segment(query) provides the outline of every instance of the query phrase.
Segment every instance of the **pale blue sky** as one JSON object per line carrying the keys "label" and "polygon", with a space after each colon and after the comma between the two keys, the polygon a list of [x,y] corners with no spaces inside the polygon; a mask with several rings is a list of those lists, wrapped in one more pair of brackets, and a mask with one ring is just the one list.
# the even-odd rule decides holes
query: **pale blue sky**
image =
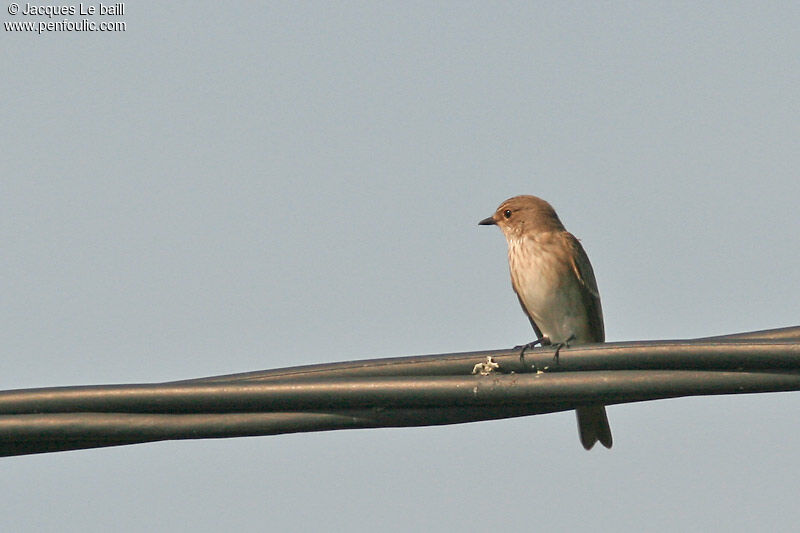
{"label": "pale blue sky", "polygon": [[[504,240],[498,231],[477,226],[505,197],[535,193],[554,204],[567,228],[581,238],[596,270],[609,340],[694,337],[800,324],[800,176],[800,8],[797,3],[663,3],[305,2],[224,4],[204,2],[126,2],[126,33],[55,33],[42,35],[2,32],[3,91],[0,313],[0,388],[162,381],[339,360],[498,348],[527,342],[533,335],[509,285]],[[20,531],[262,530],[267,529],[372,531],[517,529],[627,531],[785,530],[796,525],[800,394],[783,394],[669,400],[609,408],[615,448],[583,451],[571,413],[448,427],[351,431],[212,441],[174,442],[1,459],[0,529]]]}

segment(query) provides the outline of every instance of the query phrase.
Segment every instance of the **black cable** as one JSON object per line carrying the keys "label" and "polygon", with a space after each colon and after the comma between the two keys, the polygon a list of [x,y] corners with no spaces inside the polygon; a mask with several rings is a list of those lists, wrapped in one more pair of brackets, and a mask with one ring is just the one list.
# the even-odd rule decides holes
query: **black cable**
{"label": "black cable", "polygon": [[[573,409],[590,403],[612,404],[696,395],[727,394],[800,390],[800,327],[683,341],[649,341],[580,345],[563,349],[557,363],[550,348],[529,349],[522,360],[517,349],[357,361],[307,366],[156,384],[40,388],[0,392],[0,455],[16,455],[174,439],[218,438],[354,428],[438,425],[530,415]],[[481,369],[488,375],[472,375]]]}

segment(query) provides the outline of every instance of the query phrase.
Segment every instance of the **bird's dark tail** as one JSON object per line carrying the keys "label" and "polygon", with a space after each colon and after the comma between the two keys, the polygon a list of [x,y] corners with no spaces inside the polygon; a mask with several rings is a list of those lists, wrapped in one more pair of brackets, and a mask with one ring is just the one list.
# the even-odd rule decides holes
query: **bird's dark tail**
{"label": "bird's dark tail", "polygon": [[597,441],[601,442],[606,448],[611,448],[612,444],[612,436],[606,412],[605,407],[601,405],[594,405],[586,407],[580,408],[576,410],[580,439],[583,446],[586,450],[591,449]]}

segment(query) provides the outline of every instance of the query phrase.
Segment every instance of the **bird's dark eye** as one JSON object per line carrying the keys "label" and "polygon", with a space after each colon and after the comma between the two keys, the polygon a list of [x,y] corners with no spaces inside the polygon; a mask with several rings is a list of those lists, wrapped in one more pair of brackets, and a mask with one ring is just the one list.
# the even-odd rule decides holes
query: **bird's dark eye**
{"label": "bird's dark eye", "polygon": [[508,209],[506,210],[505,210],[503,214],[506,219],[510,218],[512,214],[512,211]]}

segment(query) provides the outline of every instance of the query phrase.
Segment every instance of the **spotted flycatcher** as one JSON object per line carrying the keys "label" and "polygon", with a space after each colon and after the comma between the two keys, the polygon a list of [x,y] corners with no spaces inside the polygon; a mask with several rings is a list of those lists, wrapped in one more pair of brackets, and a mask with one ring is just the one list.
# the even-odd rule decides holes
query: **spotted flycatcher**
{"label": "spotted flycatcher", "polygon": [[[580,242],[566,230],[550,204],[536,196],[517,196],[504,201],[492,216],[481,221],[479,225],[497,225],[503,232],[508,242],[508,259],[513,289],[537,336],[537,342],[544,345],[553,344],[559,348],[570,343],[603,342],[605,338],[601,304],[593,269]],[[581,444],[588,450],[598,441],[608,448],[612,447],[612,437],[604,405],[594,405],[576,409]]]}

